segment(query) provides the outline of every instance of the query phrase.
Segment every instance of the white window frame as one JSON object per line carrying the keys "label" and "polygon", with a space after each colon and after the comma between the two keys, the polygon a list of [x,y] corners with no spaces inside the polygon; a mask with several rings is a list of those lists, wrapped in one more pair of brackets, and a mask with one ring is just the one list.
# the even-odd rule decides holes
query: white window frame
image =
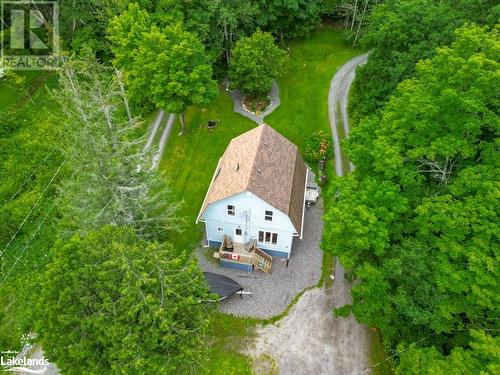
{"label": "white window frame", "polygon": [[273,220],[273,211],[269,210],[265,210],[265,221],[272,222]]}
{"label": "white window frame", "polygon": [[[228,216],[235,216],[236,208],[234,205],[226,205],[226,212]],[[231,207],[233,208],[230,208]]]}
{"label": "white window frame", "polygon": [[[271,232],[262,230],[259,230],[258,235],[258,243],[267,245],[276,246],[278,245],[278,242],[279,234],[275,232]],[[269,234],[269,241],[265,240],[268,236]],[[261,232],[262,234],[262,241],[260,240],[261,238]]]}

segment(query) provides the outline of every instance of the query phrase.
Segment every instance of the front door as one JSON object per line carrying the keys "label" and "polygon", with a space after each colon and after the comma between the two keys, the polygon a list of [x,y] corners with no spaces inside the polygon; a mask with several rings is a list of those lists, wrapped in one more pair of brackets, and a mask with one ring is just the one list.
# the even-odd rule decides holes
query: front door
{"label": "front door", "polygon": [[244,243],[243,237],[242,230],[241,228],[236,228],[234,232],[234,241],[232,242],[239,243]]}

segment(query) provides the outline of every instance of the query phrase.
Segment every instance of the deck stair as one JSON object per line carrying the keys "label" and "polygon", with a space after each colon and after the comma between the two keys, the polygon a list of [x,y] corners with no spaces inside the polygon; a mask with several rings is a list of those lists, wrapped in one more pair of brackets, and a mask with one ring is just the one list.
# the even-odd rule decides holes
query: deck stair
{"label": "deck stair", "polygon": [[272,257],[257,247],[255,239],[248,242],[246,245],[238,243],[233,243],[229,236],[224,236],[224,239],[219,250],[218,254],[221,261],[247,264],[251,264],[254,269],[260,270],[266,273],[271,273],[272,267]]}

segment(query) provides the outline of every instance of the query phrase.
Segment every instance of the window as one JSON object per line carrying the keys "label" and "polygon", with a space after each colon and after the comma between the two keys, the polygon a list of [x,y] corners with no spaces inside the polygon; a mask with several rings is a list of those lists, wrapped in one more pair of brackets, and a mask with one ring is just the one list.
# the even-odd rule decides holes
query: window
{"label": "window", "polygon": [[218,228],[217,226],[217,232],[224,232],[224,228],[219,226]]}
{"label": "window", "polygon": [[230,216],[235,216],[235,206],[233,205],[227,205],[227,214]]}
{"label": "window", "polygon": [[258,238],[258,242],[260,243],[267,244],[276,245],[278,241],[278,234],[276,233],[267,232],[263,231],[259,231]]}
{"label": "window", "polygon": [[271,211],[267,211],[266,209],[265,214],[265,221],[272,221],[273,216],[273,212]]}

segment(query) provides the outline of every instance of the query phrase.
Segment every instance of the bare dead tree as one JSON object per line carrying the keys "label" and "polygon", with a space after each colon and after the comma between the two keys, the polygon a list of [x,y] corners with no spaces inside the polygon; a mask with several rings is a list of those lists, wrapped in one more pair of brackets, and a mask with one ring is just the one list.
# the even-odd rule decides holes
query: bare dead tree
{"label": "bare dead tree", "polygon": [[455,166],[458,161],[458,157],[447,157],[441,162],[434,160],[424,159],[420,159],[417,161],[421,164],[417,167],[419,172],[429,174],[431,178],[437,181],[441,185],[446,186],[449,184]]}
{"label": "bare dead tree", "polygon": [[362,15],[361,16],[360,20],[358,24],[358,26],[353,44],[353,46],[355,46],[358,39],[359,34],[363,21],[366,11],[369,0],[365,0],[365,2]]}

